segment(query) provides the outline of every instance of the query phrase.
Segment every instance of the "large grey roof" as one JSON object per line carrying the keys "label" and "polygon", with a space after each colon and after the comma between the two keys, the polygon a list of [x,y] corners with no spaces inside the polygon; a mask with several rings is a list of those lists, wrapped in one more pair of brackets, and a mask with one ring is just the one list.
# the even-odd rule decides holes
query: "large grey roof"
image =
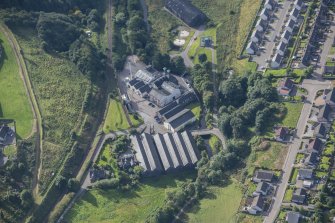
{"label": "large grey roof", "polygon": [[189,154],[193,165],[194,164],[198,161],[198,160],[200,156],[199,152],[193,138],[190,133],[191,132],[185,131],[181,133],[181,134],[183,138]]}
{"label": "large grey roof", "polygon": [[170,103],[164,107],[160,110],[159,109],[158,113],[163,116],[165,114],[174,108],[178,105],[176,101],[174,101]]}
{"label": "large grey roof", "polygon": [[181,126],[190,120],[194,118],[194,114],[189,110],[188,109],[184,109],[183,111],[179,113],[172,117],[168,120],[167,121],[171,126],[174,129],[179,128],[177,127]]}
{"label": "large grey roof", "polygon": [[144,140],[142,140],[146,156],[147,156],[151,171],[162,171],[163,169],[159,160],[158,155],[155,148],[152,138],[149,134],[145,133],[142,134],[143,139]]}
{"label": "large grey roof", "polygon": [[155,144],[156,144],[157,150],[163,165],[164,169],[167,171],[174,167],[169,151],[169,150],[165,142],[163,135],[159,134],[157,134],[153,136]]}
{"label": "large grey roof", "polygon": [[295,8],[291,11],[290,15],[296,18],[298,18],[299,14],[300,14],[300,10],[299,10],[296,8]]}
{"label": "large grey roof", "polygon": [[139,135],[130,136],[133,147],[136,153],[135,154],[136,158],[139,163],[139,164],[144,170],[144,172],[150,171],[150,165],[146,156],[145,151],[143,146],[142,141]]}
{"label": "large grey roof", "polygon": [[293,34],[289,31],[287,30],[286,29],[282,35],[282,38],[288,40],[286,41],[290,40],[290,39],[292,35]]}
{"label": "large grey roof", "polygon": [[171,118],[172,117],[180,112],[184,110],[184,106],[183,105],[179,105],[175,107],[168,112],[164,114],[164,118],[167,119]]}
{"label": "large grey roof", "polygon": [[283,41],[281,41],[278,46],[277,49],[283,52],[286,50],[287,45],[288,44],[283,42]]}
{"label": "large grey roof", "polygon": [[189,155],[184,141],[180,133],[176,132],[177,133],[173,133],[173,137],[175,142],[177,146],[177,148],[181,158],[183,166],[186,166],[190,164],[191,162],[190,156]]}
{"label": "large grey roof", "polygon": [[177,168],[181,166],[183,166],[181,158],[178,151],[177,146],[175,142],[172,134],[168,133],[164,134],[163,136],[172,160],[173,162],[174,167]]}

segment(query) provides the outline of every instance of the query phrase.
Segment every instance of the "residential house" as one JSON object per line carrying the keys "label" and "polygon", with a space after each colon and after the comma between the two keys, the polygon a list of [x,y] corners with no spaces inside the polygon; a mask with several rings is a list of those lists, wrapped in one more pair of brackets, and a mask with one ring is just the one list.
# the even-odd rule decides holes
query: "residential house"
{"label": "residential house", "polygon": [[285,26],[285,30],[289,31],[289,32],[293,33],[294,29],[296,25],[296,22],[292,19],[290,18],[286,24]]}
{"label": "residential house", "polygon": [[257,185],[257,187],[254,193],[252,194],[256,196],[260,195],[264,195],[264,196],[268,194],[268,193],[271,188],[271,184],[270,184],[266,182],[259,182]]}
{"label": "residential house", "polygon": [[270,10],[274,10],[277,5],[278,4],[276,0],[266,0],[265,5],[264,3],[264,8],[266,8]]}
{"label": "residential house", "polygon": [[276,129],[275,132],[275,137],[276,141],[282,142],[287,141],[287,138],[289,130],[285,127],[280,127]]}
{"label": "residential house", "polygon": [[277,47],[277,53],[282,56],[284,56],[287,46],[287,44],[281,41]]}
{"label": "residential house", "polygon": [[295,22],[297,22],[299,17],[300,11],[299,9],[295,8],[294,7],[290,14],[290,19],[291,19]]}
{"label": "residential house", "polygon": [[285,78],[281,80],[279,85],[278,92],[280,95],[285,96],[289,96],[291,93],[294,87],[294,83],[291,79],[287,78]]}
{"label": "residential house", "polygon": [[262,32],[257,30],[256,30],[252,33],[251,38],[252,42],[259,43],[257,42],[261,42],[262,36]]}
{"label": "residential house", "polygon": [[269,11],[272,11],[266,8],[265,8],[261,11],[260,16],[260,18],[264,20],[269,21],[271,16],[271,12]]}
{"label": "residential house", "polygon": [[313,180],[304,180],[303,183],[302,187],[303,186],[305,188],[311,188],[313,185]]}
{"label": "residential house", "polygon": [[285,30],[281,36],[281,41],[287,44],[288,44],[292,36],[292,33],[290,31],[286,30]]}
{"label": "residential house", "polygon": [[317,118],[318,122],[322,123],[326,123],[329,122],[331,117],[330,116],[332,110],[329,104],[324,104],[326,105],[322,106],[320,110]]}
{"label": "residential house", "polygon": [[306,166],[315,167],[317,165],[318,161],[318,152],[312,152],[312,154],[311,152],[305,160],[305,164]]}
{"label": "residential house", "polygon": [[247,46],[246,50],[249,55],[253,55],[256,54],[256,53],[258,49],[258,48],[255,42],[252,41],[251,40]]}
{"label": "residential house", "polygon": [[256,30],[262,32],[264,32],[267,26],[267,21],[261,18],[257,21],[255,28],[256,26]]}
{"label": "residential house", "polygon": [[299,223],[300,216],[301,216],[299,212],[293,212],[291,211],[287,213],[286,218],[286,222],[289,223]]}
{"label": "residential house", "polygon": [[268,182],[272,182],[274,178],[274,173],[272,171],[264,170],[257,170],[253,179],[254,182],[263,182],[261,181]]}
{"label": "residential house", "polygon": [[304,204],[306,201],[307,193],[305,189],[303,188],[297,188],[292,197],[292,202],[295,203],[300,204]]}
{"label": "residential house", "polygon": [[260,195],[255,197],[254,196],[252,203],[248,208],[248,211],[249,213],[254,215],[260,212],[263,212],[264,211],[265,203],[264,199],[262,195]]}
{"label": "residential house", "polygon": [[298,172],[298,177],[297,175],[298,180],[312,180],[314,176],[313,171],[312,169],[299,169]]}
{"label": "residential house", "polygon": [[283,56],[278,53],[276,53],[271,62],[271,67],[275,69],[280,67],[283,59]]}
{"label": "residential house", "polygon": [[318,138],[313,138],[315,139],[310,140],[308,146],[308,152],[319,152],[321,151],[323,146],[323,142]]}
{"label": "residential house", "polygon": [[326,124],[320,123],[318,123],[316,127],[315,126],[313,136],[315,137],[322,138],[326,138],[327,133],[327,129],[325,125]]}
{"label": "residential house", "polygon": [[303,6],[304,5],[303,0],[296,0],[294,3],[294,7],[299,10],[301,10]]}
{"label": "residential house", "polygon": [[334,88],[328,92],[325,96],[325,101],[327,105],[328,103],[331,107],[335,107],[335,92]]}

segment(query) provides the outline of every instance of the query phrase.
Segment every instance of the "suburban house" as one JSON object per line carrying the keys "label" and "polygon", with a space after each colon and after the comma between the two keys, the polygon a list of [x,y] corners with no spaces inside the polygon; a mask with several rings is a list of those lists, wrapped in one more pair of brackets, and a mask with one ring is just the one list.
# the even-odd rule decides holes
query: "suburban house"
{"label": "suburban house", "polygon": [[272,171],[264,170],[257,170],[253,179],[253,181],[258,183],[259,182],[263,182],[261,181],[268,182],[272,182],[274,178],[274,173]]}
{"label": "suburban house", "polygon": [[309,180],[313,179],[314,173],[313,175],[313,170],[311,169],[299,169],[298,172],[298,177],[297,175],[298,180]]}
{"label": "suburban house", "polygon": [[277,47],[277,52],[279,55],[284,56],[287,46],[287,44],[282,41],[281,41]]}
{"label": "suburban house", "polygon": [[260,195],[264,195],[264,196],[268,194],[268,193],[271,188],[271,184],[270,184],[266,182],[259,182],[257,185],[257,187],[254,193],[252,194],[256,196],[262,194]]}
{"label": "suburban house", "polygon": [[276,129],[275,132],[275,137],[276,141],[282,142],[287,141],[287,138],[289,131],[286,127],[280,127]]}
{"label": "suburban house", "polygon": [[296,0],[294,3],[294,7],[298,9],[299,10],[301,10],[303,6],[304,5],[303,0]]}
{"label": "suburban house", "polygon": [[283,58],[284,57],[277,52],[273,58],[271,62],[271,67],[277,69],[275,68],[279,68],[281,65]]}
{"label": "suburban house", "polygon": [[279,85],[278,92],[280,95],[285,96],[289,96],[294,87],[294,83],[291,79],[287,78],[285,78],[281,80]]}
{"label": "suburban house", "polygon": [[261,18],[257,21],[256,26],[256,30],[260,32],[264,32],[267,26],[267,21]]}
{"label": "suburban house", "polygon": [[289,223],[299,223],[300,215],[300,213],[298,212],[293,212],[291,211],[287,213],[286,218],[286,222]]}
{"label": "suburban house", "polygon": [[274,10],[277,5],[277,1],[275,0],[266,0],[265,5],[264,3],[264,7],[270,10]]}
{"label": "suburban house", "polygon": [[312,152],[312,154],[311,152],[305,160],[305,165],[312,167],[315,167],[317,165],[318,161],[318,152]]}
{"label": "suburban house", "polygon": [[290,18],[286,24],[285,26],[285,30],[289,31],[289,32],[293,33],[296,23],[293,19]]}
{"label": "suburban house", "polygon": [[319,152],[321,151],[323,146],[323,142],[318,138],[317,138],[310,140],[308,146],[308,152],[310,152],[310,153],[314,151]]}
{"label": "suburban house", "polygon": [[305,189],[303,188],[298,188],[293,194],[292,198],[292,202],[299,204],[304,204],[306,201],[307,194]]}
{"label": "suburban house", "polygon": [[288,44],[291,38],[292,34],[290,31],[286,30],[285,30],[282,35],[281,37],[281,41],[287,44]]}
{"label": "suburban house", "polygon": [[327,133],[327,129],[325,125],[326,124],[320,123],[318,123],[316,127],[315,126],[313,136],[315,137],[322,138],[326,138]]}
{"label": "suburban house", "polygon": [[303,186],[305,188],[311,188],[313,185],[313,181],[311,180],[304,180],[303,183],[302,187]]}
{"label": "suburban house", "polygon": [[191,3],[190,1],[186,0],[166,0],[165,3],[165,8],[178,18],[180,19],[186,24],[191,27],[196,27],[204,23],[206,19],[206,15]]}
{"label": "suburban house", "polygon": [[0,127],[0,143],[4,143],[7,139],[8,136],[11,132],[10,126],[9,128],[7,125],[3,125],[1,126]]}
{"label": "suburban house", "polygon": [[257,30],[255,30],[252,34],[251,38],[252,42],[253,42],[257,43],[261,41],[262,37],[262,32]]}
{"label": "suburban house", "polygon": [[299,9],[295,8],[291,11],[290,15],[290,19],[291,19],[296,22],[297,22],[299,17],[300,11]]}
{"label": "suburban house", "polygon": [[256,54],[256,53],[258,49],[258,48],[255,42],[252,41],[251,40],[247,46],[246,50],[248,54],[252,55]]}
{"label": "suburban house", "polygon": [[271,13],[269,9],[265,8],[261,11],[260,16],[260,18],[267,21],[270,19]]}
{"label": "suburban house", "polygon": [[323,123],[327,123],[330,119],[330,115],[332,110],[329,104],[324,104],[326,105],[322,106],[320,110],[317,118],[318,122]]}
{"label": "suburban house", "polygon": [[335,107],[335,91],[333,88],[332,90],[328,92],[325,96],[325,101],[327,105],[328,103],[331,107]]}
{"label": "suburban house", "polygon": [[257,195],[259,196],[254,197],[252,203],[248,208],[248,211],[249,213],[254,215],[260,212],[263,212],[265,204],[264,199],[262,195]]}

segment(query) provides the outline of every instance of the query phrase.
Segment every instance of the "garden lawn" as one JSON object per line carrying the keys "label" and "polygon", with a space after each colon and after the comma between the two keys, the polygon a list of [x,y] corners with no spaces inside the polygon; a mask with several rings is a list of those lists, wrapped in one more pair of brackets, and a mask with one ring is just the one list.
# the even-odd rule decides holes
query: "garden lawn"
{"label": "garden lawn", "polygon": [[284,197],[283,202],[291,202],[293,194],[294,189],[290,187],[288,187],[285,193]]}
{"label": "garden lawn", "polygon": [[268,142],[270,143],[270,147],[268,149],[259,151],[253,151],[251,155],[250,156],[250,160],[249,162],[251,166],[275,170],[282,169],[282,167],[287,155],[288,149],[284,144],[277,142]]}
{"label": "garden lawn", "polygon": [[211,135],[211,136],[209,140],[209,144],[214,155],[215,154],[219,152],[218,150],[217,152],[216,145],[220,144],[218,145],[221,145],[221,142],[219,138],[215,135]]}
{"label": "garden lawn", "polygon": [[58,170],[62,164],[62,162],[70,150],[71,132],[79,130],[84,119],[82,112],[83,103],[87,92],[97,87],[90,82],[90,78],[81,73],[75,65],[66,58],[55,54],[49,54],[41,49],[41,41],[34,30],[28,28],[16,27],[14,32],[23,51],[24,58],[27,65],[28,73],[31,79],[34,90],[41,112],[43,123],[43,148],[41,156],[42,161],[41,166],[39,186],[39,190],[43,193],[52,179],[52,177]]}
{"label": "garden lawn", "polygon": [[287,113],[286,113],[284,118],[281,122],[282,125],[287,127],[296,128],[297,123],[299,119],[303,105],[302,103],[296,103],[284,102],[285,106],[287,109]]}
{"label": "garden lawn", "polygon": [[109,143],[105,143],[105,144],[99,155],[99,157],[96,163],[97,163],[98,166],[102,167],[106,166],[110,166],[113,171],[113,174],[114,172],[115,176],[118,176],[118,168],[116,159],[112,156],[111,149],[110,149],[113,142]]}
{"label": "garden lawn", "polygon": [[238,212],[239,205],[242,198],[242,192],[236,183],[231,183],[224,187],[208,187],[208,195],[204,198],[200,200],[199,205],[194,206],[191,210],[187,211],[186,219],[185,221],[190,223],[201,222],[222,223],[222,222],[226,223],[235,222],[235,217]]}
{"label": "garden lawn", "polygon": [[28,96],[22,79],[19,72],[19,68],[13,51],[7,39],[4,34],[0,31],[0,43],[4,50],[4,57],[3,62],[0,58],[0,118],[9,119],[14,119],[16,122],[16,132],[19,138],[24,138],[29,137],[32,130],[33,122],[33,115]]}
{"label": "garden lawn", "polygon": [[143,119],[142,118],[142,117],[137,114],[131,114],[129,115],[132,125],[134,126],[132,127],[137,127],[144,123]]}
{"label": "garden lawn", "polygon": [[295,183],[298,175],[298,169],[297,168],[293,168],[291,174],[289,181],[289,183]]}
{"label": "garden lawn", "polygon": [[195,172],[188,171],[177,174],[173,174],[147,179],[139,185],[139,188],[133,191],[121,192],[123,191],[109,190],[104,191],[100,190],[92,190],[87,192],[72,208],[65,217],[67,222],[77,223],[95,223],[100,222],[98,223],[137,222],[145,222],[146,218],[157,208],[161,206],[164,202],[167,191],[177,187],[186,180],[193,179],[195,176]]}
{"label": "garden lawn", "polygon": [[194,115],[198,121],[199,120],[200,120],[201,111],[201,107],[199,103],[194,103],[189,105],[186,107],[186,108],[191,110]]}
{"label": "garden lawn", "polygon": [[123,110],[122,106],[120,102],[114,99],[111,99],[109,105],[107,116],[104,124],[103,131],[106,133],[113,131],[124,130],[129,129],[130,127],[125,114]]}

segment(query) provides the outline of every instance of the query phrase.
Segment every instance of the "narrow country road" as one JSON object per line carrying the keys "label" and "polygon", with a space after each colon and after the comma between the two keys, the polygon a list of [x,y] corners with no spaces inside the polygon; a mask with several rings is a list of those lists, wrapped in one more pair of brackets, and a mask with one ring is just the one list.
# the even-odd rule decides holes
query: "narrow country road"
{"label": "narrow country road", "polygon": [[302,109],[301,114],[296,127],[297,131],[291,144],[288,151],[284,165],[282,170],[283,174],[278,184],[278,188],[276,193],[274,199],[271,209],[268,215],[264,218],[264,223],[273,223],[279,213],[288,183],[294,164],[296,156],[300,147],[306,124],[307,124],[308,118],[312,108],[313,102],[318,91],[321,90],[326,89],[331,87],[331,83],[328,81],[309,80],[305,80],[302,84],[303,88],[307,89],[308,93],[308,96],[304,105]]}
{"label": "narrow country road", "polygon": [[188,56],[188,53],[192,45],[199,36],[203,33],[205,29],[205,25],[202,25],[196,30],[193,36],[189,42],[186,48],[181,54],[181,56],[184,60],[185,66],[188,67],[193,67],[194,65],[192,61]]}
{"label": "narrow country road", "polygon": [[40,158],[42,150],[42,140],[43,136],[42,129],[42,120],[41,115],[35,95],[32,86],[28,73],[24,59],[21,53],[22,51],[15,37],[11,31],[4,24],[0,24],[0,30],[4,33],[8,40],[12,48],[16,58],[19,69],[20,75],[23,81],[29,100],[33,112],[34,122],[33,127],[31,133],[27,138],[32,137],[37,132],[36,139],[36,164],[33,175],[32,184],[32,189],[35,200],[39,200],[38,197],[38,186],[39,172],[41,164]]}
{"label": "narrow country road", "polygon": [[220,140],[222,143],[224,150],[226,147],[226,139],[222,133],[218,128],[215,128],[211,129],[207,129],[195,130],[191,131],[191,134],[194,136],[199,136],[208,135],[212,135],[210,134],[217,136]]}

